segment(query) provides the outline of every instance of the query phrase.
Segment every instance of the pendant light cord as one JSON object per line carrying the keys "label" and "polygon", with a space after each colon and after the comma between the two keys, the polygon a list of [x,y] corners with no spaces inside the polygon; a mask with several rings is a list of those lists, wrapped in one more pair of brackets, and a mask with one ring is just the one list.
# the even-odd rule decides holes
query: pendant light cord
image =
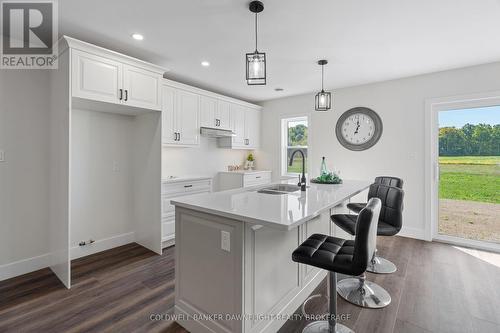
{"label": "pendant light cord", "polygon": [[255,42],[256,46],[255,49],[255,53],[258,53],[257,43],[258,41],[258,33],[257,28],[258,24],[257,17],[257,13],[255,13]]}
{"label": "pendant light cord", "polygon": [[322,70],[322,92],[324,92],[324,65],[321,65],[322,67],[321,66]]}

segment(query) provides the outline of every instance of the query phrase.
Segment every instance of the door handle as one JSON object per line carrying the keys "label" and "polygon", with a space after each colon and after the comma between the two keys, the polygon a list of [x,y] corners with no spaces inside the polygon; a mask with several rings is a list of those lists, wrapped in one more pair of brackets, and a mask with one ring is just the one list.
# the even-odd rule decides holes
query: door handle
{"label": "door handle", "polygon": [[125,97],[124,101],[127,101],[128,99],[128,90],[125,90]]}
{"label": "door handle", "polygon": [[123,89],[119,89],[119,100],[122,100],[123,98]]}

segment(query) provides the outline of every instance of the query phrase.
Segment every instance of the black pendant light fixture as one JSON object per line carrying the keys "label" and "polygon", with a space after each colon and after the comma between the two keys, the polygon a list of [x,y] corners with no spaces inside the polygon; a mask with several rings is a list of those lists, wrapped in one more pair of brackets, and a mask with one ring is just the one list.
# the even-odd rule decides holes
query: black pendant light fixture
{"label": "black pendant light fixture", "polygon": [[252,53],[246,53],[246,80],[248,85],[266,85],[266,57],[265,53],[259,53],[257,46],[257,14],[264,10],[264,4],[260,1],[253,1],[249,3],[249,8],[252,13],[255,13],[255,51]]}
{"label": "black pendant light fixture", "polygon": [[321,91],[316,94],[315,99],[315,110],[318,111],[327,111],[332,108],[331,107],[331,93],[329,92],[325,92],[323,87],[324,85],[324,66],[329,62],[326,60],[319,60],[317,64],[321,65],[322,73],[322,87]]}

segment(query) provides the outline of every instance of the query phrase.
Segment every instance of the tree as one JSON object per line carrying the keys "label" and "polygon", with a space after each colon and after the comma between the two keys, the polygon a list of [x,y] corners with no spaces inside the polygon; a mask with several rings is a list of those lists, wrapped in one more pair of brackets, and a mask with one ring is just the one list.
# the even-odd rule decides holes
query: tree
{"label": "tree", "polygon": [[479,125],[465,124],[462,128],[458,129],[454,127],[443,127],[439,129],[439,153],[443,156],[455,156],[459,155],[484,156],[500,156],[500,123],[493,126],[488,124],[477,124]]}

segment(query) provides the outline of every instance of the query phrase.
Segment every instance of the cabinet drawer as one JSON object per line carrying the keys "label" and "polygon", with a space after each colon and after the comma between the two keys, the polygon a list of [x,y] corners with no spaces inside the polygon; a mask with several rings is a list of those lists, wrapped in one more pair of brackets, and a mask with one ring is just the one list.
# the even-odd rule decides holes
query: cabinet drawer
{"label": "cabinet drawer", "polygon": [[245,187],[259,185],[263,184],[267,184],[271,182],[271,174],[267,172],[265,173],[258,173],[245,175],[243,181],[243,186]]}
{"label": "cabinet drawer", "polygon": [[176,183],[170,184],[172,183],[162,183],[162,189],[161,191],[162,195],[168,195],[172,197],[185,195],[186,194],[190,194],[206,192],[211,192],[211,180],[201,180],[203,181],[182,182]]}

